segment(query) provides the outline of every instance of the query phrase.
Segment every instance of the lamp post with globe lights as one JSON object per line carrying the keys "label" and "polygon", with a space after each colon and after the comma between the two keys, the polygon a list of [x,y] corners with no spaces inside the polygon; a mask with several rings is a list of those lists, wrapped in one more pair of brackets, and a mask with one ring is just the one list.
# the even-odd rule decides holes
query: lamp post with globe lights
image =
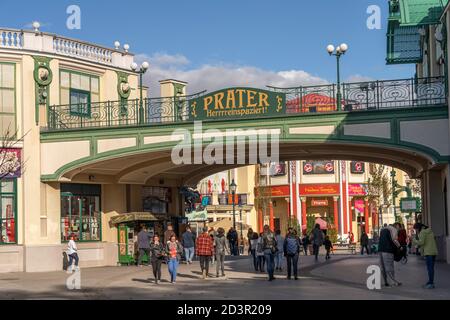
{"label": "lamp post with globe lights", "polygon": [[335,48],[332,44],[331,46],[331,44],[327,46],[327,51],[330,55],[331,56],[336,56],[337,64],[337,92],[336,96],[337,104],[337,110],[339,111],[341,110],[342,98],[341,88],[340,81],[340,60],[341,56],[345,54],[348,50],[348,45],[344,43]]}
{"label": "lamp post with globe lights", "polygon": [[144,123],[144,119],[143,98],[143,76],[148,69],[149,67],[149,63],[145,61],[141,64],[139,71],[137,71],[138,67],[137,63],[133,62],[131,65],[131,69],[135,72],[139,73],[140,79],[140,93],[139,112],[139,124],[143,124]]}

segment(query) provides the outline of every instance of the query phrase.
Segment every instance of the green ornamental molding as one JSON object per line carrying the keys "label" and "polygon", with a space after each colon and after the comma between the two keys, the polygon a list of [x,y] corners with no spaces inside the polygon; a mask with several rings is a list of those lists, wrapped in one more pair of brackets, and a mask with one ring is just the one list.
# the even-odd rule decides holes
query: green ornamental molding
{"label": "green ornamental molding", "polygon": [[50,67],[51,58],[36,56],[32,56],[35,62],[35,66],[33,74],[35,82],[35,119],[36,125],[39,125],[39,105],[45,105],[48,113],[50,98],[50,94],[49,89],[53,79],[53,73]]}
{"label": "green ornamental molding", "polygon": [[124,72],[117,71],[118,81],[117,90],[120,98],[123,99],[128,99],[131,93],[131,88],[128,81],[128,74]]}

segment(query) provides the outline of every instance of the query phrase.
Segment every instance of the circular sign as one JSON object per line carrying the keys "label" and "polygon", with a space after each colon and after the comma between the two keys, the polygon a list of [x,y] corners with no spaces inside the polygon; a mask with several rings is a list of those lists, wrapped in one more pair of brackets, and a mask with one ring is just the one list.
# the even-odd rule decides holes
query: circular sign
{"label": "circular sign", "polygon": [[327,163],[325,166],[325,168],[327,172],[331,172],[335,170],[334,169],[333,163],[329,162],[331,163]]}
{"label": "circular sign", "polygon": [[308,163],[304,165],[304,171],[308,173],[312,172],[313,171],[313,167],[312,164]]}
{"label": "circular sign", "polygon": [[358,162],[356,163],[355,164],[355,169],[357,172],[361,172],[362,170],[362,163]]}

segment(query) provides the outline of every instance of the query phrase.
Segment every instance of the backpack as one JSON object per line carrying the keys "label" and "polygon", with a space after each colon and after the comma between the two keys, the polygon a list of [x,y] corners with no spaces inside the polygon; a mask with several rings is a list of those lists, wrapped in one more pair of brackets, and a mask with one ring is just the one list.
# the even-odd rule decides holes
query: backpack
{"label": "backpack", "polygon": [[268,235],[263,235],[263,240],[264,246],[263,244],[263,249],[270,249],[272,253],[274,253],[278,250],[276,245],[276,241],[274,235],[272,234],[266,234]]}
{"label": "backpack", "polygon": [[297,254],[299,250],[299,246],[297,238],[293,237],[286,237],[286,251],[288,255],[293,255]]}

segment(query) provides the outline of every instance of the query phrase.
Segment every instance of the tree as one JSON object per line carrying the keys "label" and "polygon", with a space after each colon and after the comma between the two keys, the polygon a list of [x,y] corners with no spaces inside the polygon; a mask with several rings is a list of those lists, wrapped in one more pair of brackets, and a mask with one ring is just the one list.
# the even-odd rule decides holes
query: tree
{"label": "tree", "polygon": [[[255,205],[257,212],[260,210],[263,212],[264,217],[267,212],[271,199],[271,191],[270,186],[267,185],[267,181],[261,182],[263,176],[261,172],[261,165],[256,166],[255,175],[255,195],[256,193],[255,201]],[[265,175],[264,178],[265,180]]]}
{"label": "tree", "polygon": [[370,164],[369,171],[370,177],[368,180],[367,196],[370,203],[376,203],[377,207],[384,205],[391,206],[391,200],[392,188],[389,174],[386,169],[386,166],[378,164]]}
{"label": "tree", "polygon": [[19,176],[23,173],[24,168],[24,164],[20,155],[19,150],[21,146],[19,144],[23,142],[24,135],[17,140],[18,131],[12,132],[9,127],[3,132],[1,141],[0,152],[0,181],[9,178]]}

